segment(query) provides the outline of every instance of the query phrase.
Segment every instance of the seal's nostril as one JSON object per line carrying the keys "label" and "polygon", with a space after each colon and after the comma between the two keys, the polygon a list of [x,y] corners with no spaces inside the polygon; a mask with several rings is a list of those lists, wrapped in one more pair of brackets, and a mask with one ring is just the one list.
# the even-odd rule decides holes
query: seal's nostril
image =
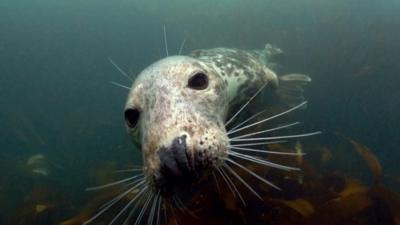
{"label": "seal's nostril", "polygon": [[176,148],[178,150],[186,150],[186,135],[184,135],[181,137],[175,138],[172,144],[171,148],[174,149]]}
{"label": "seal's nostril", "polygon": [[186,139],[186,135],[183,135],[174,139],[169,147],[164,147],[159,149],[158,153],[161,164],[160,169],[160,173],[165,177],[171,179],[181,178],[186,177],[190,175],[191,169],[189,159],[190,161],[187,151]]}

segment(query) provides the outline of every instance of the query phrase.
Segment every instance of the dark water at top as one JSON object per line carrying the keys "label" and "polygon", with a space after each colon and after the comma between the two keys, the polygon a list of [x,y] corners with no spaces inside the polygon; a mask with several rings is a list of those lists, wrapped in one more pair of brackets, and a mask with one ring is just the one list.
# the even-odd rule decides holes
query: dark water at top
{"label": "dark water at top", "polygon": [[120,163],[129,161],[140,162],[140,154],[134,149],[125,131],[122,111],[127,93],[124,89],[112,86],[109,82],[115,81],[129,86],[129,82],[108,61],[109,57],[131,74],[137,74],[149,64],[165,56],[162,29],[166,24],[170,53],[176,53],[182,40],[186,37],[185,54],[197,48],[230,47],[249,49],[262,48],[266,42],[274,44],[284,50],[285,54],[279,58],[278,75],[293,72],[309,74],[314,80],[305,92],[310,103],[303,120],[307,125],[329,133],[338,133],[358,140],[370,148],[378,157],[386,174],[399,175],[398,167],[400,136],[400,76],[400,2],[396,0],[331,0],[235,1],[177,1],[96,0],[76,1],[46,0],[14,1],[0,0],[0,166],[3,174],[0,178],[0,209],[6,213],[0,214],[0,224],[4,224],[7,218],[23,200],[23,195],[35,180],[27,174],[22,175],[12,170],[23,171],[26,160],[31,156],[39,153],[45,155],[50,162],[51,181],[57,186],[70,190],[67,197],[80,201],[86,197],[83,190],[91,181],[84,177],[92,170],[110,160]]}

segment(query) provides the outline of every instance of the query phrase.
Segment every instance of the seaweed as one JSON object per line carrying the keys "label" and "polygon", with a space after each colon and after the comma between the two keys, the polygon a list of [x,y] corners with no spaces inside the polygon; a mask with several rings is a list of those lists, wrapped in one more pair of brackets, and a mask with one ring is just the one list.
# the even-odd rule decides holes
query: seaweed
{"label": "seaweed", "polygon": [[[267,159],[283,164],[300,167],[301,171],[289,172],[268,168],[255,164],[245,165],[256,173],[276,184],[282,190],[277,190],[266,185],[238,168],[234,171],[250,184],[262,199],[258,199],[248,188],[236,179],[232,179],[238,190],[242,194],[245,204],[231,192],[230,188],[221,180],[215,181],[211,176],[198,185],[195,192],[188,198],[183,199],[185,208],[168,204],[165,224],[171,225],[182,224],[198,225],[202,224],[213,225],[221,224],[238,225],[286,225],[290,224],[303,225],[370,225],[374,224],[391,225],[400,225],[400,195],[395,191],[384,185],[382,165],[372,151],[362,144],[347,137],[336,135],[334,139],[340,140],[336,147],[332,145],[328,146],[314,141],[307,143],[283,144],[275,144],[267,146],[270,150],[288,152],[299,151],[308,153],[308,156],[303,158],[274,155]],[[98,193],[84,205],[76,205],[72,207],[64,197],[63,190],[54,190],[56,187],[38,189],[37,187],[25,196],[25,201],[17,211],[8,224],[49,224],[72,225],[82,224],[92,216],[108,200],[120,192],[119,187]],[[350,154],[349,147],[353,150],[354,156],[358,157],[359,164],[352,165],[352,168],[360,168],[358,172],[363,173],[367,172],[372,178],[373,183],[367,183],[363,179],[341,169],[344,162],[339,163],[334,167],[335,162],[343,156],[339,154]],[[91,224],[107,224],[136,193],[133,193]],[[110,171],[113,167],[106,164],[92,173],[99,182],[110,179]],[[124,220],[123,217],[114,224],[121,224]],[[352,164],[358,160],[351,159]]]}

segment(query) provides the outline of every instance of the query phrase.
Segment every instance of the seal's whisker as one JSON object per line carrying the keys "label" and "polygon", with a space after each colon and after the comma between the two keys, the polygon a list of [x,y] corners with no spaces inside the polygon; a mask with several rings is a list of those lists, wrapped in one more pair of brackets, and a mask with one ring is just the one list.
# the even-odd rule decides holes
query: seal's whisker
{"label": "seal's whisker", "polygon": [[124,76],[130,80],[132,83],[133,81],[133,79],[121,68],[109,57],[108,58],[108,59],[113,66]]}
{"label": "seal's whisker", "polygon": [[106,203],[99,207],[100,210],[110,205],[111,204],[113,204],[121,199],[125,196],[130,193],[136,188],[144,184],[144,179],[139,179],[141,180],[131,182],[127,184],[127,186],[131,186],[128,190],[120,194],[112,199]]}
{"label": "seal's whisker", "polygon": [[250,97],[250,98],[236,113],[225,123],[225,127],[227,126],[240,114],[253,99],[267,86],[268,82],[267,82],[261,86],[254,95]]}
{"label": "seal's whisker", "polygon": [[179,208],[179,212],[180,210],[183,214],[184,212],[180,207],[176,199],[176,196],[173,196],[172,201],[173,199],[173,202],[175,205],[178,210]]}
{"label": "seal's whisker", "polygon": [[181,55],[182,52],[186,41],[186,38],[184,38],[180,46],[178,53],[178,55]]}
{"label": "seal's whisker", "polygon": [[285,111],[272,116],[262,120],[256,122],[240,128],[227,132],[228,135],[232,134],[245,129],[252,127],[265,122],[279,117],[289,113],[306,105],[307,103],[307,101],[305,101]]}
{"label": "seal's whisker", "polygon": [[177,206],[175,207],[181,210],[179,207],[179,206],[176,200],[176,196],[174,196],[172,197],[173,203]]}
{"label": "seal's whisker", "polygon": [[[298,156],[302,156],[306,155],[306,153],[288,152],[271,151],[262,149],[243,148],[242,147],[228,146],[229,148],[242,151],[254,152],[263,153],[279,155],[285,155]],[[232,151],[232,150],[230,151],[235,152],[237,151]]]}
{"label": "seal's whisker", "polygon": [[[144,183],[144,181],[130,188],[126,191],[110,201],[97,213],[89,219],[84,222],[83,225],[85,225],[89,224],[95,220],[96,219],[113,206],[113,205],[124,197],[135,189],[140,186]],[[140,195],[140,193],[146,189],[146,187],[140,191],[135,197]]]}
{"label": "seal's whisker", "polygon": [[179,206],[177,206],[181,208],[185,211],[182,211],[193,217],[198,219],[198,215],[197,217],[193,212],[188,209],[178,196],[176,196],[176,198],[175,198],[177,203],[178,203]]}
{"label": "seal's whisker", "polygon": [[215,174],[215,171],[213,171],[212,174],[214,180],[216,184],[218,192],[221,193],[221,189],[220,188],[219,183]]}
{"label": "seal's whisker", "polygon": [[266,184],[278,190],[282,190],[280,188],[271,182],[267,180],[255,173],[249,169],[240,164],[235,161],[228,158],[226,158],[226,162],[227,161],[239,167],[253,176]]}
{"label": "seal's whisker", "polygon": [[296,171],[300,170],[299,168],[287,166],[271,162],[271,161],[264,160],[245,154],[230,151],[228,154],[229,155],[239,158],[249,161],[251,161],[260,164],[270,167],[284,170],[289,171],[293,170]]}
{"label": "seal's whisker", "polygon": [[118,83],[113,81],[110,81],[110,83],[118,87],[120,87],[126,89],[131,90],[131,88]]}
{"label": "seal's whisker", "polygon": [[163,33],[164,41],[165,46],[166,56],[169,56],[168,46],[167,37],[166,27],[164,23],[163,29]]}
{"label": "seal's whisker", "polygon": [[[140,174],[127,178],[113,182],[106,184],[98,186],[90,187],[89,187],[84,190],[89,191],[90,191],[102,189],[106,188],[120,184],[125,183],[132,180],[136,179],[142,176],[144,176],[144,174]],[[143,179],[142,177],[141,179]]]}
{"label": "seal's whisker", "polygon": [[230,166],[225,163],[223,166],[227,168],[229,172],[230,172],[244,185],[256,196],[260,199],[262,200],[262,198],[249,184],[245,181],[244,180],[240,175],[235,172]]}
{"label": "seal's whisker", "polygon": [[259,112],[258,112],[242,122],[241,122],[234,127],[230,129],[229,130],[228,132],[236,129],[241,127],[243,125],[255,118],[266,111],[265,109],[263,110]]}
{"label": "seal's whisker", "polygon": [[280,136],[265,137],[255,138],[231,138],[230,141],[232,142],[236,142],[253,141],[264,141],[282,139],[288,139],[304,137],[310,136],[317,135],[321,133],[320,131],[316,131],[318,132],[305,133],[292,135]]}
{"label": "seal's whisker", "polygon": [[282,125],[277,127],[264,130],[256,132],[250,133],[247,134],[234,137],[231,138],[233,139],[237,139],[246,137],[253,136],[260,134],[266,133],[283,129],[287,128],[300,124],[300,122],[293,122],[295,123],[285,124],[287,125]]}
{"label": "seal's whisker", "polygon": [[114,172],[119,173],[130,172],[143,171],[143,169],[141,168],[134,168],[130,169],[117,170]]}
{"label": "seal's whisker", "polygon": [[158,203],[160,194],[159,195],[159,191],[156,196],[153,198],[153,202],[151,207],[150,209],[150,213],[149,217],[147,221],[147,225],[152,225],[154,220],[155,213],[156,207]]}
{"label": "seal's whisker", "polygon": [[134,207],[130,210],[129,214],[125,220],[123,224],[124,225],[129,225],[129,222],[132,217],[138,208],[140,203],[142,202],[145,197],[145,195],[141,195],[137,201],[136,202]]}
{"label": "seal's whisker", "polygon": [[229,188],[233,195],[236,200],[236,194],[232,187],[231,186],[231,185],[228,181],[225,176],[222,172],[220,168],[216,167],[218,168],[216,168],[217,170],[220,174],[227,186]]}
{"label": "seal's whisker", "polygon": [[153,198],[154,197],[154,193],[151,191],[150,190],[147,198],[142,208],[142,209],[139,214],[135,221],[134,225],[136,225],[140,224],[141,221],[144,214],[147,210],[148,206],[150,202]]}
{"label": "seal's whisker", "polygon": [[164,221],[164,225],[168,225],[167,208],[167,205],[165,204],[167,204],[165,200],[163,206]]}
{"label": "seal's whisker", "polygon": [[246,206],[246,204],[241,194],[234,183],[230,177],[222,167],[221,170],[221,171],[227,179],[229,183],[230,183],[233,188],[233,189],[238,196],[241,201],[243,204],[244,205]]}
{"label": "seal's whisker", "polygon": [[156,225],[159,225],[160,223],[160,216],[161,206],[163,199],[163,198],[160,194],[159,199],[159,201],[157,207],[157,212]]}
{"label": "seal's whisker", "polygon": [[182,201],[177,195],[176,197],[176,201],[181,209],[183,209],[184,212],[192,216],[197,218],[197,216],[192,213],[185,205],[185,203],[184,205]]}
{"label": "seal's whisker", "polygon": [[238,144],[231,144],[230,146],[238,147],[247,146],[257,146],[262,145],[275,144],[280,143],[284,143],[288,142],[284,140],[280,140],[278,141],[274,141],[258,142],[254,143]]}
{"label": "seal's whisker", "polygon": [[176,217],[174,209],[172,205],[169,206],[171,207],[169,207],[171,211],[171,215],[172,213],[171,217],[174,221],[175,225],[178,225],[177,219],[176,218],[178,217]]}

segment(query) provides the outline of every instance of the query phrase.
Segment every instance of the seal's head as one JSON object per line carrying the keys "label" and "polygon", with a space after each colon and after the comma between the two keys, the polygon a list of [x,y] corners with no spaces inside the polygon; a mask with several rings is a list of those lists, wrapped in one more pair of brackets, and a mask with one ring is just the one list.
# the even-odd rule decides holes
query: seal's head
{"label": "seal's head", "polygon": [[177,187],[191,183],[212,168],[220,165],[227,154],[228,139],[224,125],[224,120],[227,112],[228,92],[227,84],[212,67],[200,60],[184,56],[173,56],[162,59],[150,66],[140,73],[134,83],[128,98],[125,109],[125,118],[129,134],[142,150],[144,165],[144,171],[147,182],[155,189],[165,194],[171,193]]}

